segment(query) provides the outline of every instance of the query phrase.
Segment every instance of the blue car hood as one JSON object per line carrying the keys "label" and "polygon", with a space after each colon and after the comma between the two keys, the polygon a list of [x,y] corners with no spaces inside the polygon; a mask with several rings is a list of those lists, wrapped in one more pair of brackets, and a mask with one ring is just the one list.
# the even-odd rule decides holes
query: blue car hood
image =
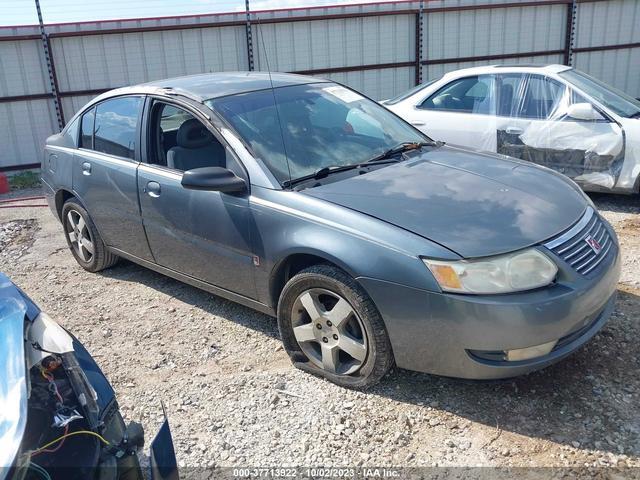
{"label": "blue car hood", "polygon": [[351,178],[304,190],[303,193],[370,215],[443,245],[465,258],[481,257],[514,251],[543,241],[561,232],[578,220],[587,207],[587,202],[580,190],[567,179],[546,169],[525,162],[508,160],[498,156],[451,147],[440,147],[411,154],[410,159]]}
{"label": "blue car hood", "polygon": [[20,446],[26,424],[27,412],[27,389],[26,368],[23,336],[25,317],[29,318],[29,314],[37,314],[37,309],[6,276],[0,273],[0,403],[1,407],[0,412],[0,478],[4,478],[6,474],[4,467],[12,464],[14,458]]}

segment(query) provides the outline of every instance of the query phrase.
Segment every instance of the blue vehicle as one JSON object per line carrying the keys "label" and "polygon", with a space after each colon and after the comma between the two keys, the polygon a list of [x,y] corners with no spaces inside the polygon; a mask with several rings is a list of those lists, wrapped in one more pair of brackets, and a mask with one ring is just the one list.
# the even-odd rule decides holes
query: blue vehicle
{"label": "blue vehicle", "polygon": [[[43,312],[17,287],[5,275],[0,274],[0,410],[0,480],[45,479],[75,480],[102,479],[138,480],[143,478],[136,452],[145,443],[141,425],[132,422],[127,427],[120,413],[113,389],[93,359],[80,342]],[[151,479],[178,479],[174,450],[167,419],[151,446]]]}
{"label": "blue vehicle", "polygon": [[121,257],[276,317],[284,346],[296,366],[347,387],[365,388],[374,384],[393,366],[454,377],[490,379],[524,374],[562,359],[589,340],[605,324],[613,308],[620,269],[619,248],[615,233],[575,182],[549,169],[501,155],[478,152],[436,142],[381,105],[344,86],[313,77],[259,72],[206,74],[160,81],[106,92],[83,107],[62,132],[47,139],[42,166],[42,181],[51,210],[61,222],[71,253],[82,267],[93,272],[112,266]]}

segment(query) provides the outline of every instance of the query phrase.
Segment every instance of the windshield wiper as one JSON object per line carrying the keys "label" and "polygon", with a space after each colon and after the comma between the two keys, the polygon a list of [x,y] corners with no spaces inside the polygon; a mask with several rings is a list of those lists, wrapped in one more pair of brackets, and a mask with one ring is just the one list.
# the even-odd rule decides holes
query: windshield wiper
{"label": "windshield wiper", "polygon": [[[310,174],[287,181],[285,181],[281,184],[285,187],[289,187],[310,180],[318,180],[326,177],[332,174],[342,172],[359,168],[371,166],[371,161],[366,161],[368,162],[353,164],[329,166],[324,167]],[[378,164],[383,163],[394,163],[398,160],[387,160],[389,161],[374,162]]]}
{"label": "windshield wiper", "polygon": [[640,111],[637,112],[629,116],[631,117],[628,118],[640,118]]}
{"label": "windshield wiper", "polygon": [[282,182],[283,187],[289,187],[310,180],[318,180],[326,177],[332,174],[365,167],[369,167],[373,164],[382,164],[399,162],[391,157],[407,151],[420,149],[424,146],[435,145],[435,143],[421,142],[403,142],[377,156],[373,157],[367,161],[354,164],[340,165],[330,166],[324,167],[310,174],[287,181]]}
{"label": "windshield wiper", "polygon": [[376,163],[382,160],[388,159],[398,154],[413,150],[416,150],[426,146],[434,145],[434,143],[422,142],[403,142],[393,147],[378,155],[373,157],[365,162],[365,164]]}

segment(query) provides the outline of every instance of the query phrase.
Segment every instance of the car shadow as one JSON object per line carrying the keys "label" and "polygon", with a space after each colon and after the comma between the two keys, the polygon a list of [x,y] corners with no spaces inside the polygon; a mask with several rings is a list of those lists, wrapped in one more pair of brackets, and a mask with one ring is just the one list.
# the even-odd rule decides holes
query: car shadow
{"label": "car shadow", "polygon": [[630,291],[619,291],[615,314],[597,336],[572,355],[560,362],[545,369],[528,375],[500,381],[466,381],[401,370],[396,371],[370,392],[400,402],[428,406],[454,414],[459,417],[529,437],[535,437],[570,446],[629,455],[640,456],[640,379],[637,374],[640,363],[640,326],[637,320],[640,310],[640,291]]}
{"label": "car shadow", "polygon": [[267,315],[174,279],[134,263],[121,259],[118,264],[114,267],[98,272],[99,275],[128,282],[143,284],[168,296],[198,308],[209,314],[227,319],[257,332],[273,338],[279,338],[279,333],[275,319]]}
{"label": "car shadow", "polygon": [[[402,403],[433,408],[453,414],[458,418],[481,423],[498,429],[565,445],[614,453],[640,456],[640,379],[637,374],[640,363],[640,326],[636,319],[640,316],[640,290],[625,289],[619,293],[615,312],[602,331],[582,348],[564,360],[541,371],[511,379],[494,381],[473,381],[441,377],[399,369],[395,369],[378,385],[367,391],[368,395],[377,395]],[[99,273],[109,278],[139,283],[201,309],[210,314],[222,317],[272,338],[279,338],[276,321],[271,317],[129,262],[121,261],[117,266]]]}
{"label": "car shadow", "polygon": [[636,195],[628,195],[605,193],[588,192],[588,196],[592,199],[594,203],[599,210],[604,210],[619,213],[640,213],[640,198]]}

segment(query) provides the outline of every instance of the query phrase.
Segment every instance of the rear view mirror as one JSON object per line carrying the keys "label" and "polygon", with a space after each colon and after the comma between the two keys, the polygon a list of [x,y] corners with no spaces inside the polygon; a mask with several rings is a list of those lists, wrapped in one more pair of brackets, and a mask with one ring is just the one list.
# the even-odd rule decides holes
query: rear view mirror
{"label": "rear view mirror", "polygon": [[603,120],[604,118],[593,106],[592,104],[584,102],[586,103],[577,103],[570,105],[567,111],[567,116],[573,119],[589,121],[594,120]]}
{"label": "rear view mirror", "polygon": [[218,167],[205,167],[184,171],[181,182],[182,186],[188,189],[213,191],[217,191],[227,193],[237,193],[246,191],[247,187],[245,181],[226,168]]}

